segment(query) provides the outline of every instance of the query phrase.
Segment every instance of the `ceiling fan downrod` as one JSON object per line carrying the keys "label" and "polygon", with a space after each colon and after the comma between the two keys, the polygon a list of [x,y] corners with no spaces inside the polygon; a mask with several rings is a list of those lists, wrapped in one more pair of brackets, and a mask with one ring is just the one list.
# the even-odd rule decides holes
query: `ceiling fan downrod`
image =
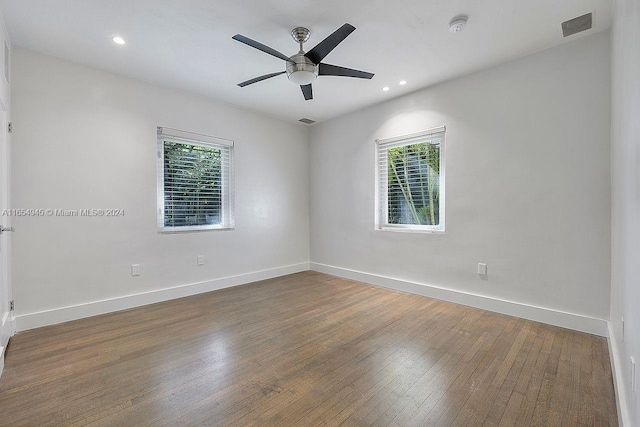
{"label": "ceiling fan downrod", "polygon": [[299,43],[300,47],[300,52],[298,53],[304,53],[303,46],[304,43],[309,40],[310,34],[310,30],[304,27],[295,27],[291,32],[291,34],[294,40]]}

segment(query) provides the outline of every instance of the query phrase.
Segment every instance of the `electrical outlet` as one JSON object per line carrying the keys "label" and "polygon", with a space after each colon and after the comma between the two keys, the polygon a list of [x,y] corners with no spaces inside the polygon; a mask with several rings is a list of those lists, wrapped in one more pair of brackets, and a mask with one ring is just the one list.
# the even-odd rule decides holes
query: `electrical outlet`
{"label": "electrical outlet", "polygon": [[204,255],[198,255],[197,258],[197,265],[200,266],[204,265]]}
{"label": "electrical outlet", "polygon": [[134,276],[139,276],[140,274],[140,265],[138,264],[135,264],[131,265],[131,275]]}
{"label": "electrical outlet", "polygon": [[636,362],[634,357],[630,357],[631,367],[630,371],[631,373],[631,390],[634,395],[636,392]]}
{"label": "electrical outlet", "polygon": [[487,275],[487,264],[485,263],[478,263],[478,275],[483,275],[481,276]]}

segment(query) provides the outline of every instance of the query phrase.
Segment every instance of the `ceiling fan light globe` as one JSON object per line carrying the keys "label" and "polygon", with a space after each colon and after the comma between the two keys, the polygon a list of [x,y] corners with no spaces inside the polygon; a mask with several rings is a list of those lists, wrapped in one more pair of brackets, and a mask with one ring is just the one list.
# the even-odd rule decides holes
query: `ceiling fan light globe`
{"label": "ceiling fan light globe", "polygon": [[286,68],[288,79],[293,83],[299,85],[306,85],[311,83],[316,80],[319,72],[318,66],[305,57],[303,51],[290,57]]}
{"label": "ceiling fan light globe", "polygon": [[317,77],[316,73],[310,71],[298,70],[300,71],[295,71],[289,74],[288,77],[290,81],[298,85],[306,85],[311,83],[315,81]]}

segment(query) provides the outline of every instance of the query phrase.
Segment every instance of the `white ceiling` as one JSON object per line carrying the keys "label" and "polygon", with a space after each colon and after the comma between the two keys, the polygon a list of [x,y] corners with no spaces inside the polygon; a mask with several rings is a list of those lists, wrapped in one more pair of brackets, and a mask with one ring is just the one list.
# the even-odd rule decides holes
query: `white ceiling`
{"label": "white ceiling", "polygon": [[[305,117],[321,121],[456,77],[606,29],[610,26],[612,7],[611,0],[327,0],[27,0],[0,0],[0,4],[12,42],[16,45],[98,68],[199,94],[292,121]],[[375,73],[373,80],[323,76],[313,84],[314,99],[305,102],[299,87],[289,82],[284,75],[242,88],[237,83],[260,75],[284,70],[285,62],[231,39],[234,34],[240,33],[289,55],[296,54],[298,47],[289,34],[292,28],[303,25],[311,30],[311,37],[305,47],[307,51],[347,21],[358,29],[325,58],[325,62]],[[594,29],[563,39],[560,23],[588,12],[594,12]],[[454,35],[448,31],[448,22],[459,13],[469,15],[468,25],[463,32]],[[128,44],[118,47],[110,38],[121,35]],[[397,82],[406,79],[408,84],[401,87]],[[382,86],[390,86],[390,91],[382,93]]]}

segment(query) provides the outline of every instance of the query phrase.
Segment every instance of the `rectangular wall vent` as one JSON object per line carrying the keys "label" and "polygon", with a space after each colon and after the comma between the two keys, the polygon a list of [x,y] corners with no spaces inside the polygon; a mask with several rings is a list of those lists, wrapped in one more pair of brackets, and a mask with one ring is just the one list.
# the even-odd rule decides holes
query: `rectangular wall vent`
{"label": "rectangular wall vent", "polygon": [[592,28],[592,12],[587,14],[583,15],[564,22],[561,24],[563,33],[563,37],[571,36],[572,35]]}
{"label": "rectangular wall vent", "polygon": [[307,124],[311,124],[315,123],[315,121],[307,118],[303,118],[298,120],[301,122]]}

